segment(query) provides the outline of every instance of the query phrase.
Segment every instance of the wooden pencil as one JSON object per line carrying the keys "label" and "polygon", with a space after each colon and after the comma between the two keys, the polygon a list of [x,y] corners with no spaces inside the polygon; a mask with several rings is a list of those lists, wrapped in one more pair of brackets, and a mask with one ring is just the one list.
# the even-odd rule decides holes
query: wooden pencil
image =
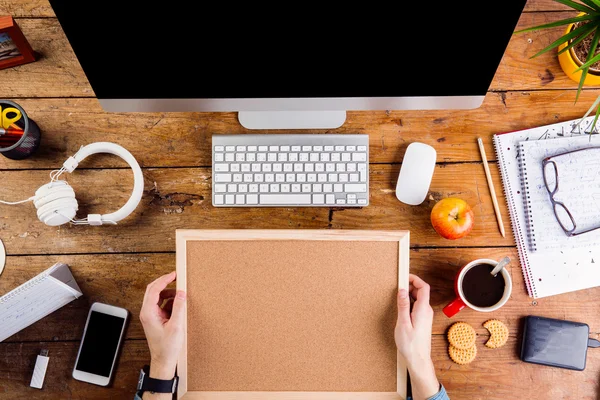
{"label": "wooden pencil", "polygon": [[487,181],[488,185],[491,195],[494,209],[499,229],[503,237],[505,237],[505,232],[503,223],[495,191],[489,168],[485,151],[481,137],[477,139],[482,159]]}

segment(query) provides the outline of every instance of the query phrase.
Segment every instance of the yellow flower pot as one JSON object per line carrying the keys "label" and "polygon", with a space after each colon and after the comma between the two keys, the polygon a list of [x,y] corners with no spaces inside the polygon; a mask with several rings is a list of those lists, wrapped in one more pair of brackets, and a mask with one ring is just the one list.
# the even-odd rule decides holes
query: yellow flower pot
{"label": "yellow flower pot", "polygon": [[[583,64],[576,56],[573,48],[558,55],[558,59],[561,66],[566,75],[574,81],[579,83],[581,77],[582,71],[573,72]],[[584,85],[594,86],[596,85],[600,85],[600,71],[594,70],[590,68],[584,81]],[[574,24],[570,24],[566,29],[565,34],[570,33],[574,26]],[[565,42],[558,47],[558,52],[567,46],[568,42]]]}

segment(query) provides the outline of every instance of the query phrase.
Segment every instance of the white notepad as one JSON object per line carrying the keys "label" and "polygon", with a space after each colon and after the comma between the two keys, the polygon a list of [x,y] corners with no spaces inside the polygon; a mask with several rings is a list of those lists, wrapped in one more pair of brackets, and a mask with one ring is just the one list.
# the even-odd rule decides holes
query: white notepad
{"label": "white notepad", "polygon": [[[528,244],[527,234],[528,230],[526,219],[519,161],[519,144],[523,141],[541,140],[547,142],[560,138],[571,137],[583,137],[589,141],[589,136],[584,134],[591,124],[593,117],[587,117],[578,129],[577,124],[580,120],[575,120],[513,132],[494,135],[494,144],[498,160],[498,167],[500,171],[506,200],[510,215],[511,225],[517,246],[522,271],[529,295],[534,298],[539,298],[597,286],[600,286],[600,249],[586,249],[547,251],[532,251]],[[600,137],[594,137],[592,143],[596,142]]]}
{"label": "white notepad", "polygon": [[[549,195],[544,183],[542,160],[547,157],[574,150],[600,146],[600,137],[569,137],[552,140],[526,141],[520,142],[520,155],[522,174],[522,182],[525,194],[525,209],[529,232],[529,245],[532,251],[547,251],[581,249],[592,249],[600,246],[600,230],[594,231],[577,236],[568,237],[557,221]],[[559,186],[554,198],[563,203],[572,215],[577,226],[577,231],[593,228],[600,225],[600,148],[553,158],[557,165]]]}
{"label": "white notepad", "polygon": [[82,293],[66,264],[58,263],[51,267],[0,298],[0,343],[4,340],[65,305],[81,296]]}

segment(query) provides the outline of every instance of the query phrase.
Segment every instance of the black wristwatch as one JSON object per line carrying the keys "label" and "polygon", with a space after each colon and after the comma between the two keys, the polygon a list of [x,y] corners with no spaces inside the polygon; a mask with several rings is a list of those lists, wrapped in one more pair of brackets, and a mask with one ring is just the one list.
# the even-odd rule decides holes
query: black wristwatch
{"label": "black wristwatch", "polygon": [[171,380],[164,380],[156,379],[149,377],[149,366],[145,365],[140,372],[137,388],[137,395],[141,398],[144,392],[161,393],[176,393],[177,388],[178,384],[178,377],[176,376]]}

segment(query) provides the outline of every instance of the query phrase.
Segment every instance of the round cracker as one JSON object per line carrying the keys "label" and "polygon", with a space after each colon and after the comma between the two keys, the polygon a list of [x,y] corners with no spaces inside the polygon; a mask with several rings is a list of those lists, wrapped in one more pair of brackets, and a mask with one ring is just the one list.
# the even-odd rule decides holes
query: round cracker
{"label": "round cracker", "polygon": [[456,322],[449,328],[447,336],[449,343],[456,348],[465,350],[470,348],[475,345],[476,337],[476,333],[473,327],[469,324],[465,322]]}
{"label": "round cracker", "polygon": [[456,363],[461,365],[465,365],[470,363],[476,358],[477,352],[477,348],[475,344],[471,348],[465,349],[459,349],[449,344],[448,352],[451,359]]}
{"label": "round cracker", "polygon": [[483,325],[490,333],[490,339],[484,344],[490,348],[497,348],[501,347],[506,344],[507,340],[509,336],[509,331],[507,327],[504,323],[496,319],[492,319],[487,321]]}

